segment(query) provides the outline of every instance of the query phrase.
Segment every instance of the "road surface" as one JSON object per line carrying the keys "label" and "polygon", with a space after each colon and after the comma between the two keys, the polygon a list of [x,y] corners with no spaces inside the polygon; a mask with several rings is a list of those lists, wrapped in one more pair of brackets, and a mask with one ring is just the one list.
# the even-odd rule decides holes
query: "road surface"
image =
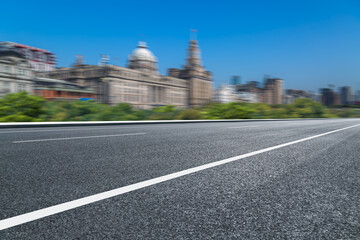
{"label": "road surface", "polygon": [[23,128],[12,128],[0,129],[0,239],[360,239],[360,119],[325,119],[321,120],[293,120],[258,122],[234,122],[96,126]]}

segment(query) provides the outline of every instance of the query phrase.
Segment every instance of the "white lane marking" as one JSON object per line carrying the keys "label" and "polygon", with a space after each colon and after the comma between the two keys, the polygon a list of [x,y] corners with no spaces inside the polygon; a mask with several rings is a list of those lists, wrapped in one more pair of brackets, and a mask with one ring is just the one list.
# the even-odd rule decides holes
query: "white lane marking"
{"label": "white lane marking", "polygon": [[253,127],[257,127],[260,125],[250,125],[246,126],[238,126],[232,127],[228,127],[229,129],[238,128],[244,128]]}
{"label": "white lane marking", "polygon": [[140,128],[138,127],[124,127],[126,126],[120,127],[113,127],[107,126],[109,127],[99,128],[91,128],[87,127],[81,128],[75,128],[57,129],[37,130],[33,130],[17,131],[4,131],[0,132],[0,134],[7,133],[23,133],[48,132],[66,131],[74,131],[91,130],[112,130],[121,129],[136,128]]}
{"label": "white lane marking", "polygon": [[16,216],[1,220],[0,221],[0,230],[2,230],[19,225],[39,219],[76,208],[113,197],[140,189],[187,175],[218,166],[263,153],[313,139],[359,126],[360,124],[355,125],[339,129],[316,135],[309,137],[286,143],[244,154],[210,163],[184,170],[170,174],[140,182],[101,193],[96,194],[86,197],[52,206]]}
{"label": "white lane marking", "polygon": [[125,134],[107,135],[90,136],[76,137],[59,138],[45,139],[41,139],[29,140],[13,141],[13,143],[22,143],[37,142],[50,141],[67,140],[80,139],[97,138],[111,137],[126,136],[139,135],[143,135],[147,133],[128,133],[130,134]]}

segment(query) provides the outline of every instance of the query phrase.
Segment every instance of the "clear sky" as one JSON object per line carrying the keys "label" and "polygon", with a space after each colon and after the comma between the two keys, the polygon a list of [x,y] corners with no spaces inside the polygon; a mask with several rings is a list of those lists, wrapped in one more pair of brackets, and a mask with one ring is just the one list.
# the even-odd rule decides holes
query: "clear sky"
{"label": "clear sky", "polygon": [[84,55],[86,64],[97,64],[101,54],[108,54],[116,65],[125,66],[127,57],[136,46],[139,40],[145,40],[159,61],[160,73],[165,74],[167,68],[178,67],[184,64],[190,29],[197,29],[199,42],[202,53],[203,62],[207,69],[213,72],[216,87],[222,83],[229,83],[230,75],[241,75],[243,83],[250,80],[262,81],[265,74],[284,79],[285,87],[306,90],[317,90],[330,84],[341,86],[348,85],[356,90],[360,90],[360,0],[281,0],[187,1],[134,1],[121,0],[115,1],[68,1],[17,0],[15,1],[2,1],[0,19],[0,41],[11,41],[49,50],[55,53],[58,59],[58,66],[68,66],[74,62],[75,55]]}

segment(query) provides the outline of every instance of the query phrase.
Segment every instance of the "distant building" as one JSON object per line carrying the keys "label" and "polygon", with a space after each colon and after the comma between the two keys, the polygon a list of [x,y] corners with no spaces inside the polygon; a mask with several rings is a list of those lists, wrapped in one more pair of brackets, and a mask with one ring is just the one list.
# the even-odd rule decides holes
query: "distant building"
{"label": "distant building", "polygon": [[252,103],[261,102],[268,104],[283,104],[283,80],[278,78],[268,78],[265,82],[263,87],[260,87],[260,83],[256,81],[250,81],[245,84],[239,84],[233,85],[234,93],[238,98],[241,101]]}
{"label": "distant building", "polygon": [[258,92],[262,89],[258,86],[260,85],[259,82],[255,81],[250,81],[245,84],[240,84],[234,85],[236,92]]}
{"label": "distant building", "polygon": [[259,82],[255,81],[250,81],[245,84],[237,84],[232,86],[234,90],[234,94],[238,97],[239,100],[246,102],[252,103],[263,102],[263,97],[264,89],[260,88],[260,86]]}
{"label": "distant building", "polygon": [[14,49],[10,48],[0,48],[0,98],[7,94],[16,92],[25,91],[29,93],[33,93],[33,72],[31,66],[25,57],[18,52]]}
{"label": "distant building", "polygon": [[309,93],[311,97],[310,99],[317,102],[321,103],[321,94],[319,93],[313,92],[309,92]]}
{"label": "distant building", "polygon": [[331,89],[329,88],[322,88],[321,90],[320,88],[321,96],[321,100],[322,104],[327,105],[325,106],[338,105],[340,104],[340,96]]}
{"label": "distant building", "polygon": [[31,60],[28,60],[24,54],[23,54],[17,49],[13,47],[0,47],[0,98],[7,94],[23,91],[43,97],[49,100],[62,99],[70,100],[83,99],[95,99],[95,91],[91,89],[85,88],[72,83],[61,80],[35,77],[35,71],[31,64]]}
{"label": "distant building", "polygon": [[54,79],[44,78],[34,78],[34,94],[40,96],[41,96],[50,101],[55,100],[66,100],[70,101],[75,100],[96,100],[96,93],[94,89],[87,87],[80,86],[76,84],[67,81]]}
{"label": "distant building", "polygon": [[23,58],[27,59],[33,71],[39,72],[44,71],[51,71],[55,69],[56,61],[55,55],[52,53],[46,50],[33,47],[17,43],[11,42],[0,42],[0,51],[6,49],[18,52]]}
{"label": "distant building", "polygon": [[360,90],[357,90],[355,93],[354,100],[355,100],[354,104],[356,105],[360,105]]}
{"label": "distant building", "polygon": [[90,87],[96,90],[96,97],[97,101],[108,104],[129,103],[138,108],[149,109],[153,107],[167,105],[174,105],[180,108],[184,108],[188,106],[189,85],[187,80],[168,76],[163,76],[158,73],[157,63],[157,59],[144,42],[140,42],[136,49],[129,55],[127,68],[111,65],[86,65],[79,61],[71,68],[60,68],[53,71],[41,74],[45,77],[67,80],[82,86]]}
{"label": "distant building", "polygon": [[87,65],[80,61],[71,68],[60,68],[50,72],[40,74],[39,76],[67,80],[80,85],[90,87],[96,90],[97,100],[100,102],[110,104],[129,103],[138,108],[149,109],[158,106],[169,105],[173,105],[179,108],[185,108],[191,106],[198,106],[211,101],[212,97],[212,75],[201,66],[201,61],[197,41],[190,39],[187,62],[183,69],[169,69],[169,76],[164,76],[159,74],[157,64],[157,59],[144,42],[140,42],[136,49],[129,55],[127,67],[122,67],[111,65],[102,64],[101,66],[93,65]]}
{"label": "distant building", "polygon": [[181,69],[172,68],[168,70],[168,74],[172,77],[184,79],[187,81],[188,85],[189,94],[188,95],[188,103],[190,107],[200,106],[211,101],[213,94],[213,90],[212,83],[213,85],[212,77],[212,73],[208,71],[202,66],[200,52],[197,40],[190,40],[189,45],[187,52],[187,58],[186,65]]}
{"label": "distant building", "polygon": [[341,104],[345,105],[349,105],[353,104],[354,98],[354,94],[351,88],[352,87],[346,86],[342,87],[340,87],[339,90],[341,102]]}
{"label": "distant building", "polygon": [[268,78],[267,80],[266,78],[264,89],[264,103],[269,104],[282,104],[283,102],[283,80],[278,78]]}
{"label": "distant building", "polygon": [[238,101],[237,96],[235,95],[232,87],[227,85],[221,85],[216,91],[215,89],[214,97],[213,101],[216,102],[223,103],[227,103],[234,102]]}
{"label": "distant building", "polygon": [[241,84],[241,77],[239,76],[232,76],[231,78],[230,85],[237,85]]}
{"label": "distant building", "polygon": [[304,98],[311,99],[313,98],[312,94],[302,90],[292,89],[288,89],[287,91],[286,89],[286,94],[284,96],[284,104],[288,104],[292,103],[297,100],[295,99]]}
{"label": "distant building", "polygon": [[360,101],[360,90],[357,90],[355,93],[355,101]]}
{"label": "distant building", "polygon": [[254,92],[238,92],[234,95],[237,97],[238,101],[250,103],[256,103],[260,102],[259,97],[262,96],[258,93]]}
{"label": "distant building", "polygon": [[286,94],[283,96],[283,103],[286,104],[290,104],[294,102],[296,101],[294,100],[296,100],[294,96]]}

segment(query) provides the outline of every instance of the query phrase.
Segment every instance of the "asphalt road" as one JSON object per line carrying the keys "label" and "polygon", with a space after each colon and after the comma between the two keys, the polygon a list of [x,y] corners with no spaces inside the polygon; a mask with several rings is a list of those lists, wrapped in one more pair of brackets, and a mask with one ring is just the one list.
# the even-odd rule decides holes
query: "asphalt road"
{"label": "asphalt road", "polygon": [[[0,129],[0,221],[6,219],[133,184],[237,156],[242,156],[240,159],[168,180],[86,205],[77,207],[5,229],[0,232],[0,239],[360,239],[360,124],[360,119],[327,119],[257,122],[202,123],[77,127],[56,127]],[[264,151],[252,156],[243,155],[301,139],[305,140],[290,145]],[[330,133],[310,139],[304,139],[324,133]]]}

